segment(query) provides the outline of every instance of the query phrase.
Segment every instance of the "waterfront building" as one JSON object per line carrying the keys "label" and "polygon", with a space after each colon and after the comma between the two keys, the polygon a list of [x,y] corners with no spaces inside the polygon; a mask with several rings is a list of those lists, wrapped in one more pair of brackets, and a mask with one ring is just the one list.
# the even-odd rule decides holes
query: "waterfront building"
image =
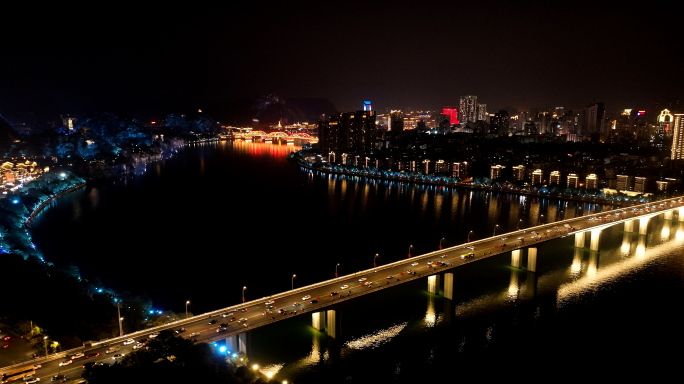
{"label": "waterfront building", "polygon": [[331,116],[328,120],[319,122],[319,143],[321,154],[328,155],[329,161],[334,162],[335,157],[340,157],[342,153],[351,152],[367,152],[373,149],[376,125],[375,122],[375,111],[370,111],[345,112],[335,116]]}
{"label": "waterfront building", "polygon": [[585,185],[586,189],[598,189],[598,178],[596,174],[589,174],[586,179]]}
{"label": "waterfront building", "polygon": [[556,170],[550,173],[549,185],[559,185],[560,183],[560,172]]}
{"label": "waterfront building", "polygon": [[537,169],[532,172],[532,176],[531,181],[533,185],[541,184],[543,181],[543,172],[541,169]]}
{"label": "waterfront building", "polygon": [[633,178],[632,176],[624,175],[617,175],[616,178],[617,183],[616,184],[616,189],[619,191],[630,191],[634,190],[632,188]]}
{"label": "waterfront building", "polygon": [[504,167],[505,166],[499,165],[493,165],[495,166],[491,166],[490,173],[490,179],[493,180],[497,179],[501,177],[501,173]]}
{"label": "waterfront building", "polygon": [[514,180],[516,180],[520,181],[525,179],[525,171],[526,167],[523,165],[520,165],[512,167],[513,175]]}
{"label": "waterfront building", "polygon": [[635,192],[644,193],[646,188],[646,181],[647,181],[646,177],[634,177],[634,184],[633,191]]}
{"label": "waterfront building", "polygon": [[578,186],[578,177],[576,174],[572,173],[568,175],[567,180],[567,187],[577,188]]}

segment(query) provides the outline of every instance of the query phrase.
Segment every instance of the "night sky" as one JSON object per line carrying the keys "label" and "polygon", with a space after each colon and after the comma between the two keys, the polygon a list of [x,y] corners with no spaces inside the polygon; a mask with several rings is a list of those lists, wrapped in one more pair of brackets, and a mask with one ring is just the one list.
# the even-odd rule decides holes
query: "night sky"
{"label": "night sky", "polygon": [[154,12],[144,7],[106,9],[101,6],[45,9],[27,9],[14,14],[4,13],[0,62],[0,115],[20,117],[23,113],[56,114],[105,111],[143,118],[200,109],[219,119],[226,119],[227,106],[237,100],[272,94],[286,98],[315,97],[328,98],[340,111],[358,110],[363,100],[372,100],[374,109],[435,110],[447,105],[457,105],[460,95],[476,95],[491,113],[503,107],[524,109],[561,106],[574,110],[595,101],[606,103],[606,108],[649,109],[655,101],[664,105],[683,95],[681,21],[675,21],[683,7],[654,2],[637,6],[624,2],[598,5],[594,2],[502,2],[472,1],[317,1],[254,1],[241,5],[222,5],[219,9],[188,3]]}

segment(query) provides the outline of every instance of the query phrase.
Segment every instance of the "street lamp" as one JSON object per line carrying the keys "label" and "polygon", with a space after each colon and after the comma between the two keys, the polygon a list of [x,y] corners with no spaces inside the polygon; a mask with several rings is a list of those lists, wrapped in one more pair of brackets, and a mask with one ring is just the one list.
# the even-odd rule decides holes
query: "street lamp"
{"label": "street lamp", "polygon": [[292,276],[291,283],[292,281],[292,285],[291,289],[294,290],[294,279],[296,276],[296,274],[293,274]]}
{"label": "street lamp", "polygon": [[119,321],[120,335],[121,336],[123,336],[122,323],[123,317],[121,317],[120,312],[120,302],[121,301],[117,300],[117,309]]}
{"label": "street lamp", "polygon": [[442,248],[442,241],[445,239],[443,238],[440,239],[439,247],[440,251]]}
{"label": "street lamp", "polygon": [[242,301],[244,304],[245,300],[245,295],[244,293],[247,287],[245,286],[243,286],[242,293]]}
{"label": "street lamp", "polygon": [[496,236],[496,228],[500,225],[496,224],[494,228],[494,231],[493,236]]}
{"label": "street lamp", "polygon": [[543,217],[544,215],[542,214],[538,220],[538,225],[541,225],[542,223]]}
{"label": "street lamp", "polygon": [[188,305],[190,302],[191,301],[186,301],[185,306],[186,316],[186,320],[188,317]]}
{"label": "street lamp", "polygon": [[408,258],[412,257],[411,256],[411,250],[413,246],[411,245],[410,244],[408,251]]}
{"label": "street lamp", "polygon": [[468,234],[467,238],[467,242],[470,242],[470,234],[474,232],[471,230]]}
{"label": "street lamp", "polygon": [[47,345],[47,342],[48,336],[44,336],[44,340],[45,354],[46,359],[48,355]]}
{"label": "street lamp", "polygon": [[374,257],[374,259],[373,266],[375,267],[377,266],[376,262],[377,256],[378,258],[378,253],[376,253]]}
{"label": "street lamp", "polygon": [[522,220],[523,219],[519,219],[518,225],[517,226],[517,230],[520,230],[520,224]]}
{"label": "street lamp", "polygon": [[339,262],[336,266],[335,271],[335,278],[339,277],[338,276],[338,267],[340,266]]}

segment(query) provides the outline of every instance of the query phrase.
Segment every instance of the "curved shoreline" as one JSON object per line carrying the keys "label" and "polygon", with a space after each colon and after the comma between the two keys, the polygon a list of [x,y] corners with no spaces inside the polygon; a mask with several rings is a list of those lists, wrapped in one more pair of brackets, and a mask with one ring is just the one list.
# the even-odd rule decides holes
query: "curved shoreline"
{"label": "curved shoreline", "polygon": [[39,206],[35,208],[24,222],[23,225],[26,226],[30,225],[31,221],[48,205],[56,199],[64,195],[85,187],[87,182],[83,182],[75,186],[70,187],[59,192],[54,194],[47,199],[42,202]]}
{"label": "curved shoreline", "polygon": [[493,191],[521,195],[525,195],[543,198],[550,198],[567,201],[575,201],[588,203],[601,204],[624,207],[637,204],[643,204],[640,202],[629,202],[619,201],[598,197],[571,197],[547,195],[531,191],[527,192],[506,189],[501,187],[482,186],[445,180],[441,178],[436,180],[411,177],[403,177],[378,174],[348,169],[338,170],[326,166],[314,167],[306,161],[299,157],[293,156],[294,160],[301,166],[313,171],[318,171],[329,174],[340,174],[344,175],[366,177],[376,179],[403,182],[422,184],[445,187],[466,188],[487,191]]}

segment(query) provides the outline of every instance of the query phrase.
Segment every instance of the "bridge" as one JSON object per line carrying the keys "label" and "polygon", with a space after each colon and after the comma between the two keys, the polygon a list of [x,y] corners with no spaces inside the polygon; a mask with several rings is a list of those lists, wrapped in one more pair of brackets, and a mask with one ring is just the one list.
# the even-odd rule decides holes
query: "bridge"
{"label": "bridge", "polygon": [[311,144],[318,142],[318,138],[308,133],[304,132],[289,133],[281,131],[272,132],[268,133],[264,131],[258,130],[257,131],[239,132],[232,135],[231,139],[255,140],[259,140],[267,142],[278,141],[282,142],[293,143],[298,139]]}
{"label": "bridge", "polygon": [[[406,259],[306,286],[202,314],[183,320],[109,339],[87,343],[82,347],[1,369],[5,372],[39,362],[45,366],[57,366],[56,360],[62,360],[78,352],[99,352],[103,354],[110,346],[120,346],[126,339],[143,340],[162,330],[186,329],[180,336],[190,337],[197,342],[225,341],[229,350],[248,353],[249,331],[295,316],[311,316],[311,326],[336,338],[338,325],[335,309],[337,304],[420,279],[426,279],[428,291],[436,295],[442,291],[445,298],[454,299],[454,270],[460,266],[505,253],[511,253],[511,267],[525,269],[529,273],[536,273],[537,253],[536,244],[558,238],[573,236],[575,248],[579,250],[587,248],[586,234],[590,234],[588,249],[598,253],[601,231],[615,225],[623,225],[626,233],[637,232],[641,235],[646,235],[649,219],[662,214],[664,219],[684,222],[684,198],[672,198],[651,203],[636,205],[544,224],[499,235],[416,256],[409,255]],[[523,253],[526,253],[526,266],[522,267]],[[272,310],[267,309],[269,305],[275,306]],[[287,310],[284,315],[278,310]]]}

